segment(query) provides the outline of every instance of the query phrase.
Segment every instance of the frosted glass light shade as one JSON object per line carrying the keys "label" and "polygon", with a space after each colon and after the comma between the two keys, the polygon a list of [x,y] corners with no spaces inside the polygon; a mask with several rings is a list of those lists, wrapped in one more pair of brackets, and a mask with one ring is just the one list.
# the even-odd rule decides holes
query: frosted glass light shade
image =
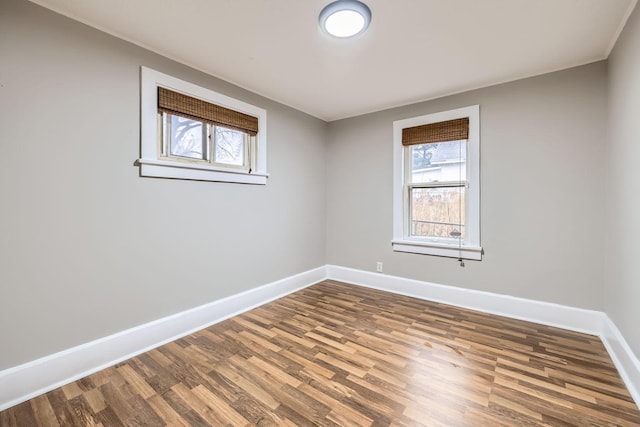
{"label": "frosted glass light shade", "polygon": [[371,18],[371,13],[369,8],[362,2],[355,0],[338,0],[326,6],[320,14],[319,21],[321,28],[330,35],[340,38],[345,38],[354,36],[365,31],[369,25]]}

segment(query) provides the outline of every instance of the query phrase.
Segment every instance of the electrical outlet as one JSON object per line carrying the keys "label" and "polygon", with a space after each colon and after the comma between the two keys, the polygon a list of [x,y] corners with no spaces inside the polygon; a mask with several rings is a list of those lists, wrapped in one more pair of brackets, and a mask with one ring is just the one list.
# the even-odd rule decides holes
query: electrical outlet
{"label": "electrical outlet", "polygon": [[377,262],[376,265],[376,271],[379,272],[383,272],[383,263],[381,262]]}

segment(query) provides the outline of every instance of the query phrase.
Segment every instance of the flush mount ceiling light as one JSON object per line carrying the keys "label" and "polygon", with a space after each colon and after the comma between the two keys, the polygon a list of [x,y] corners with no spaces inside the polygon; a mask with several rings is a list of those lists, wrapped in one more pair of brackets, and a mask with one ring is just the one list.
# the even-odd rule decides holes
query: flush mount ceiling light
{"label": "flush mount ceiling light", "polygon": [[351,37],[363,32],[367,29],[371,20],[371,11],[365,4],[357,0],[338,0],[326,6],[321,12],[319,18],[320,27],[324,31],[333,36],[341,38]]}

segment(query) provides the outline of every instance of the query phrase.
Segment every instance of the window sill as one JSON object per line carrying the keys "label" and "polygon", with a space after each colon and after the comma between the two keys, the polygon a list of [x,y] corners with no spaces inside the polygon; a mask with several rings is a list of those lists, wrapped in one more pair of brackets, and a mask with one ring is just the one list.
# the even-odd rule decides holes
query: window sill
{"label": "window sill", "polygon": [[155,177],[207,181],[265,185],[269,174],[262,172],[256,172],[248,173],[247,171],[230,168],[213,168],[209,166],[192,163],[186,163],[152,159],[138,159],[136,164],[140,166],[140,176],[145,177]]}
{"label": "window sill", "polygon": [[402,252],[456,258],[460,258],[468,260],[482,260],[483,250],[481,247],[471,246],[465,246],[459,247],[450,245],[404,240],[392,240],[393,251]]}

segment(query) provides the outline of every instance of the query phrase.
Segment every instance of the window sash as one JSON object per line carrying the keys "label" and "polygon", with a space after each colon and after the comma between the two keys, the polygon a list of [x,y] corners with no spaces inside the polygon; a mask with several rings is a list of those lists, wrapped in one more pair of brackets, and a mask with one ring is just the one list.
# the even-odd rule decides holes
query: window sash
{"label": "window sash", "polygon": [[468,202],[468,196],[465,190],[464,201],[465,211],[463,214],[464,219],[457,223],[449,223],[434,221],[423,221],[429,223],[434,224],[458,225],[466,230],[460,237],[452,236],[426,236],[414,233],[415,225],[414,223],[422,221],[414,219],[413,214],[414,210],[413,197],[413,189],[436,188],[449,188],[453,189],[458,188],[469,188],[468,182],[450,182],[448,183],[430,183],[408,184],[405,194],[405,207],[406,211],[405,236],[414,239],[435,242],[439,242],[451,245],[468,242],[468,234],[466,231],[468,214],[467,210]]}
{"label": "window sash", "polygon": [[209,133],[210,137],[210,147],[211,157],[210,161],[212,165],[250,170],[253,168],[252,161],[253,156],[252,155],[255,145],[253,142],[255,138],[245,133],[244,132],[243,151],[243,160],[241,165],[216,161],[216,151],[218,143],[218,139],[213,125],[211,125],[211,129]]}
{"label": "window sash", "polygon": [[[201,162],[209,162],[209,146],[208,142],[209,129],[208,125],[202,122],[198,121],[202,124],[201,147],[203,155],[200,157],[185,156],[177,154],[173,154],[172,149],[172,143],[173,127],[171,115],[167,114],[162,114],[159,118],[162,122],[162,128],[161,137],[163,138],[162,143],[162,151],[165,157],[168,157],[183,160]],[[177,118],[182,116],[173,115]]]}
{"label": "window sash", "polygon": [[[407,146],[402,146],[404,162],[404,184],[413,184],[413,172],[417,170],[413,168],[413,154],[412,152],[413,148],[412,144]],[[459,182],[468,182],[468,178],[470,175],[470,169],[471,165],[467,158],[469,149],[469,139],[464,140],[465,152],[464,160],[458,158],[462,164],[458,166],[464,168],[464,179],[455,180]],[[440,168],[446,167],[446,164],[438,163],[432,166]],[[447,183],[444,181],[433,181],[440,183]],[[457,175],[461,178],[463,176]],[[458,139],[453,141],[459,141]],[[453,180],[448,182],[454,182]]]}
{"label": "window sash", "polygon": [[[469,233],[465,232],[462,237],[446,236],[423,236],[413,233],[414,229],[413,208],[412,193],[414,189],[425,188],[469,188],[469,180],[422,182],[413,182],[413,172],[412,145],[422,144],[427,143],[422,140],[413,144],[405,144],[403,139],[404,163],[405,174],[404,179],[405,192],[403,208],[405,212],[404,231],[404,236],[407,238],[431,242],[436,242],[449,245],[457,245],[461,244],[465,245],[469,243]],[[453,139],[451,141],[461,140],[460,136],[465,136],[465,144],[468,144],[468,118],[446,121],[431,124],[438,125],[442,123],[457,122],[462,121],[467,123],[467,134],[455,133],[456,134],[449,133]],[[463,226],[466,230],[466,220],[469,216],[469,194],[465,190],[464,199],[464,210],[463,214],[465,219]],[[431,125],[424,125],[411,128],[403,128],[403,137],[404,139],[406,129],[412,129],[429,127]],[[469,176],[469,163],[466,161],[464,166],[467,170],[465,176]],[[446,141],[433,141],[433,143],[438,142],[448,142]]]}
{"label": "window sash", "polygon": [[183,116],[166,112],[158,113],[160,145],[162,157],[182,162],[197,163],[227,168],[231,168],[251,171],[255,169],[255,161],[256,137],[248,134],[244,132],[243,153],[243,161],[241,165],[230,163],[220,162],[215,159],[216,142],[214,125],[187,117],[189,120],[200,121],[203,125],[203,158],[197,158],[172,154],[171,147],[172,128],[171,127],[171,116]]}

